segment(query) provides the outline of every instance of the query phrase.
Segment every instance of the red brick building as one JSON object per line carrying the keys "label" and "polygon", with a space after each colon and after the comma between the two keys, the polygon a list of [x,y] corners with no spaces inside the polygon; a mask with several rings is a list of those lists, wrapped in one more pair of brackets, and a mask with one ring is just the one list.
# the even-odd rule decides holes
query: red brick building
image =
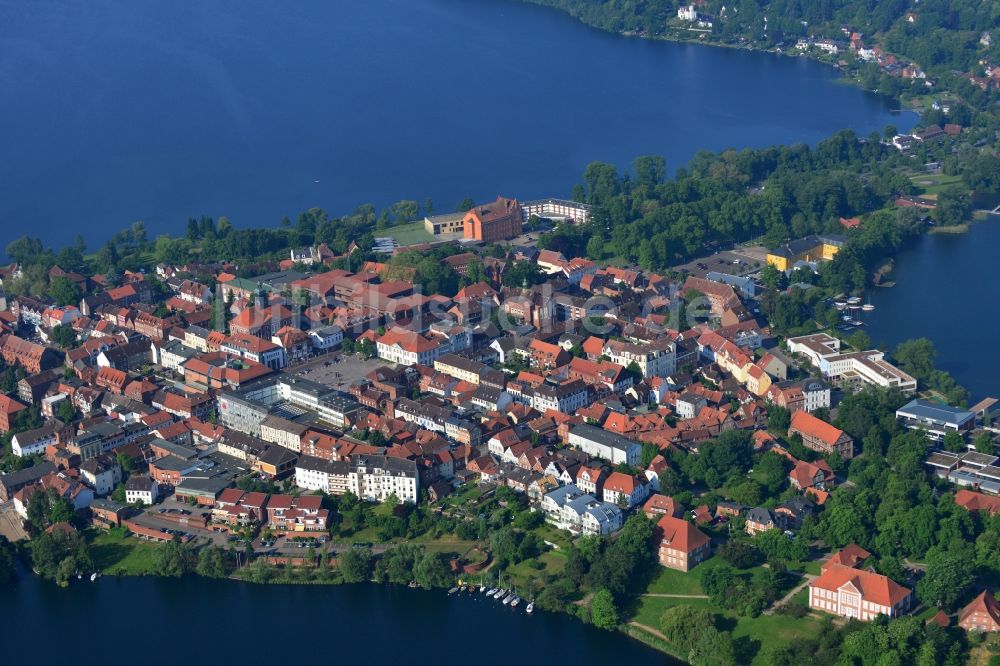
{"label": "red brick building", "polygon": [[959,626],[967,631],[988,632],[1000,631],[1000,606],[990,590],[985,590],[979,595],[959,613]]}
{"label": "red brick building", "polygon": [[692,523],[680,518],[664,515],[658,522],[657,527],[660,537],[658,552],[658,561],[662,566],[683,571],[687,571],[708,557],[710,550],[710,538],[695,527]]}
{"label": "red brick building", "polygon": [[788,432],[789,437],[795,434],[801,435],[803,444],[808,448],[821,453],[837,452],[843,459],[850,459],[854,456],[853,440],[850,436],[841,430],[804,411],[798,411],[793,414]]}
{"label": "red brick building", "polygon": [[463,219],[463,234],[465,239],[473,239],[489,243],[515,238],[522,233],[522,221],[523,215],[521,207],[517,200],[498,197],[494,203],[476,206],[469,210]]}
{"label": "red brick building", "polygon": [[61,355],[53,349],[24,340],[14,335],[7,335],[0,338],[0,355],[8,365],[21,365],[28,373],[37,373],[59,366],[62,360]]}
{"label": "red brick building", "polygon": [[9,431],[18,413],[27,408],[24,404],[6,395],[0,395],[0,433],[5,433]]}

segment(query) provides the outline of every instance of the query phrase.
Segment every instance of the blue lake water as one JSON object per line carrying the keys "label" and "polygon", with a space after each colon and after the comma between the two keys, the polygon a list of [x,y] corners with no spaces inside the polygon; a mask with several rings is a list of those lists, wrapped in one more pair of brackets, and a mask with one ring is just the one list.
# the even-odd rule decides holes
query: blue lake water
{"label": "blue lake water", "polygon": [[[531,616],[475,594],[449,598],[444,592],[371,585],[320,586],[256,585],[206,579],[102,578],[94,583],[73,581],[67,590],[24,574],[11,589],[0,589],[0,608],[16,613],[19,622],[0,622],[0,639],[6,664],[52,664],[64,661],[70,649],[73,663],[85,666],[130,663],[171,666],[179,661],[194,664],[290,664],[361,663],[373,665],[474,663],[486,666],[506,666],[513,663],[533,664],[568,659],[567,663],[595,665],[615,663],[646,664],[678,663],[622,634],[598,630],[567,615],[537,612]],[[58,640],[44,640],[43,631],[56,618],[76,618],[60,624]]]}
{"label": "blue lake water", "polygon": [[153,233],[183,233],[187,216],[228,215],[236,226],[272,226],[314,204],[340,215],[367,201],[382,207],[401,199],[433,199],[439,211],[450,211],[463,198],[567,196],[589,161],[602,160],[626,167],[637,154],[663,154],[673,169],[684,164],[697,150],[817,141],[846,126],[864,134],[890,123],[907,126],[913,116],[893,115],[885,99],[837,82],[836,70],[799,58],[625,38],[593,30],[556,11],[503,0],[298,0],[280,3],[257,0],[87,0],[0,0],[0,246],[26,232],[59,247],[82,233],[92,248],[138,219]]}
{"label": "blue lake water", "polygon": [[872,290],[871,301],[877,309],[865,318],[872,341],[889,349],[905,339],[927,337],[935,343],[938,367],[949,372],[973,394],[973,401],[989,396],[1000,397],[1000,355],[994,351],[1000,322],[997,305],[1000,300],[1000,288],[991,270],[1000,241],[1000,216],[992,216],[989,220],[972,225],[968,233],[925,235],[900,253],[890,279],[897,283],[893,288]]}

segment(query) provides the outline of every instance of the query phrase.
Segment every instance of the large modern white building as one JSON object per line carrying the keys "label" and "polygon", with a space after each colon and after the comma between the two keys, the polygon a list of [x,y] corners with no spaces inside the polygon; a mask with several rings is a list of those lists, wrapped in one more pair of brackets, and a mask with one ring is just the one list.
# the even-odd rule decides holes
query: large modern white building
{"label": "large modern white building", "polygon": [[639,463],[641,456],[641,445],[620,435],[589,424],[581,424],[570,427],[568,441],[569,445],[578,448],[592,456],[608,461],[613,465],[624,463],[632,467]]}
{"label": "large modern white building", "polygon": [[810,335],[787,339],[789,351],[806,357],[812,365],[820,370],[825,378],[842,382],[861,382],[887,388],[897,388],[906,393],[914,393],[918,387],[916,379],[884,360],[884,353],[879,350],[873,350],[853,352],[841,352],[841,340],[824,333]]}
{"label": "large modern white building", "polygon": [[579,225],[584,225],[588,222],[591,208],[589,205],[567,200],[551,198],[522,202],[521,207],[523,218],[526,222],[532,216],[550,219],[568,219]]}

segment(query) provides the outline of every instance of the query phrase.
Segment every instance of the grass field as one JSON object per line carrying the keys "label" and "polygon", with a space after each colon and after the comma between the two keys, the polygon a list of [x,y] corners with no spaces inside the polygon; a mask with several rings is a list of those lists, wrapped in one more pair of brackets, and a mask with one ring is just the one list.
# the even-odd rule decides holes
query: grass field
{"label": "grass field", "polygon": [[[658,597],[643,597],[638,600],[634,612],[628,619],[658,629],[661,615],[667,608],[680,605],[715,610],[718,628],[732,633],[739,654],[744,655],[750,659],[749,663],[763,666],[766,662],[766,651],[771,648],[790,643],[797,638],[815,635],[822,621],[821,617],[811,614],[801,618],[795,618],[785,615],[761,615],[755,618],[738,617],[730,613],[722,613],[711,607],[708,600]],[[804,590],[796,595],[795,600],[804,599],[808,592]]]}
{"label": "grass field", "polygon": [[659,628],[661,615],[668,608],[675,606],[682,605],[713,610],[708,599],[697,599],[662,597],[638,597],[628,608],[624,609],[629,619],[651,627]]}
{"label": "grass field", "polygon": [[392,237],[396,239],[401,246],[411,245],[420,243],[429,242],[436,240],[434,236],[426,232],[423,225],[423,220],[405,225],[401,225],[382,230],[376,230],[373,232],[375,237]]}
{"label": "grass field", "polygon": [[961,185],[962,181],[961,176],[955,175],[936,174],[926,173],[919,173],[910,176],[910,180],[922,190],[922,195],[928,197],[936,197],[944,189],[952,185],[958,184]]}
{"label": "grass field", "polygon": [[440,502],[440,506],[445,509],[464,507],[477,502],[481,498],[485,491],[485,489],[472,482],[461,487],[454,493],[446,497]]}
{"label": "grass field", "polygon": [[125,575],[155,575],[158,569],[156,558],[157,545],[140,540],[134,536],[124,536],[124,530],[114,530],[94,534],[91,540],[91,553],[97,568],[106,574]]}
{"label": "grass field", "polygon": [[683,572],[662,567],[647,587],[646,593],[657,594],[673,594],[700,595],[704,593],[697,575],[697,570],[690,572]]}
{"label": "grass field", "polygon": [[[562,571],[566,563],[566,555],[559,551],[550,551],[543,554],[534,560],[522,562],[508,569],[505,576],[505,583],[509,582],[518,588],[519,593],[528,594],[531,579],[537,580],[547,576],[556,574]],[[530,563],[537,562],[541,564],[542,568],[537,568]],[[534,591],[538,591],[538,585],[534,585]]]}
{"label": "grass field", "polygon": [[411,540],[410,543],[418,544],[423,546],[429,551],[449,553],[456,553],[462,555],[479,544],[479,542],[472,540],[464,540],[452,535],[446,535],[436,538],[432,538],[427,535],[422,535]]}
{"label": "grass field", "polygon": [[[747,661],[740,663],[766,664],[761,653],[769,648],[788,643],[797,637],[813,635],[821,621],[820,617],[811,615],[801,618],[794,618],[788,615],[762,615],[756,618],[740,617],[712,606],[708,599],[700,598],[635,595],[622,610],[622,615],[630,621],[655,628],[659,627],[661,616],[666,609],[676,606],[683,605],[711,610],[716,616],[718,625],[721,630],[732,632],[739,654],[745,655]],[[700,573],[712,568],[727,565],[720,557],[715,556],[698,565],[692,572],[687,573],[669,569],[661,569],[649,582],[644,591],[644,595],[704,595],[700,580]],[[792,602],[805,606],[808,601],[808,589],[802,589],[792,598]],[[787,590],[801,582],[801,577],[790,574]],[[804,563],[801,568],[819,571],[819,561]],[[737,570],[742,574],[760,575],[764,570],[757,567],[749,570]]]}
{"label": "grass field", "polygon": [[[756,618],[726,619],[736,624],[731,629],[739,651],[744,654],[753,654],[752,664],[758,664],[762,666],[767,663],[765,654],[768,649],[791,643],[798,637],[807,637],[816,635],[822,622],[820,616],[810,615],[800,618],[776,614],[774,615],[762,615]],[[725,619],[722,623],[725,629]]]}

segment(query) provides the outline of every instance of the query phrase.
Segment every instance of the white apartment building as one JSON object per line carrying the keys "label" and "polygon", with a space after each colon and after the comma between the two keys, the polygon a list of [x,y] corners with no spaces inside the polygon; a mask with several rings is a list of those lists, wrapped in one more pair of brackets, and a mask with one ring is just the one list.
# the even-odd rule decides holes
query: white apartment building
{"label": "white apartment building", "polygon": [[614,465],[624,463],[631,466],[637,465],[641,457],[641,446],[636,442],[617,434],[589,424],[580,424],[570,427],[568,441],[569,445],[578,448],[592,456],[604,459]]}
{"label": "white apartment building", "polygon": [[296,485],[304,490],[319,491],[340,496],[349,491],[366,501],[383,502],[393,495],[402,502],[416,503],[419,498],[419,476],[415,461],[378,455],[360,456],[350,461],[331,461],[308,456],[301,457],[296,465]]}
{"label": "white apartment building", "polygon": [[639,345],[623,341],[611,340],[604,345],[603,355],[608,357],[611,361],[627,368],[633,361],[639,367],[644,378],[659,377],[666,377],[674,373],[676,369],[676,344],[667,340],[659,340],[650,345]]}

